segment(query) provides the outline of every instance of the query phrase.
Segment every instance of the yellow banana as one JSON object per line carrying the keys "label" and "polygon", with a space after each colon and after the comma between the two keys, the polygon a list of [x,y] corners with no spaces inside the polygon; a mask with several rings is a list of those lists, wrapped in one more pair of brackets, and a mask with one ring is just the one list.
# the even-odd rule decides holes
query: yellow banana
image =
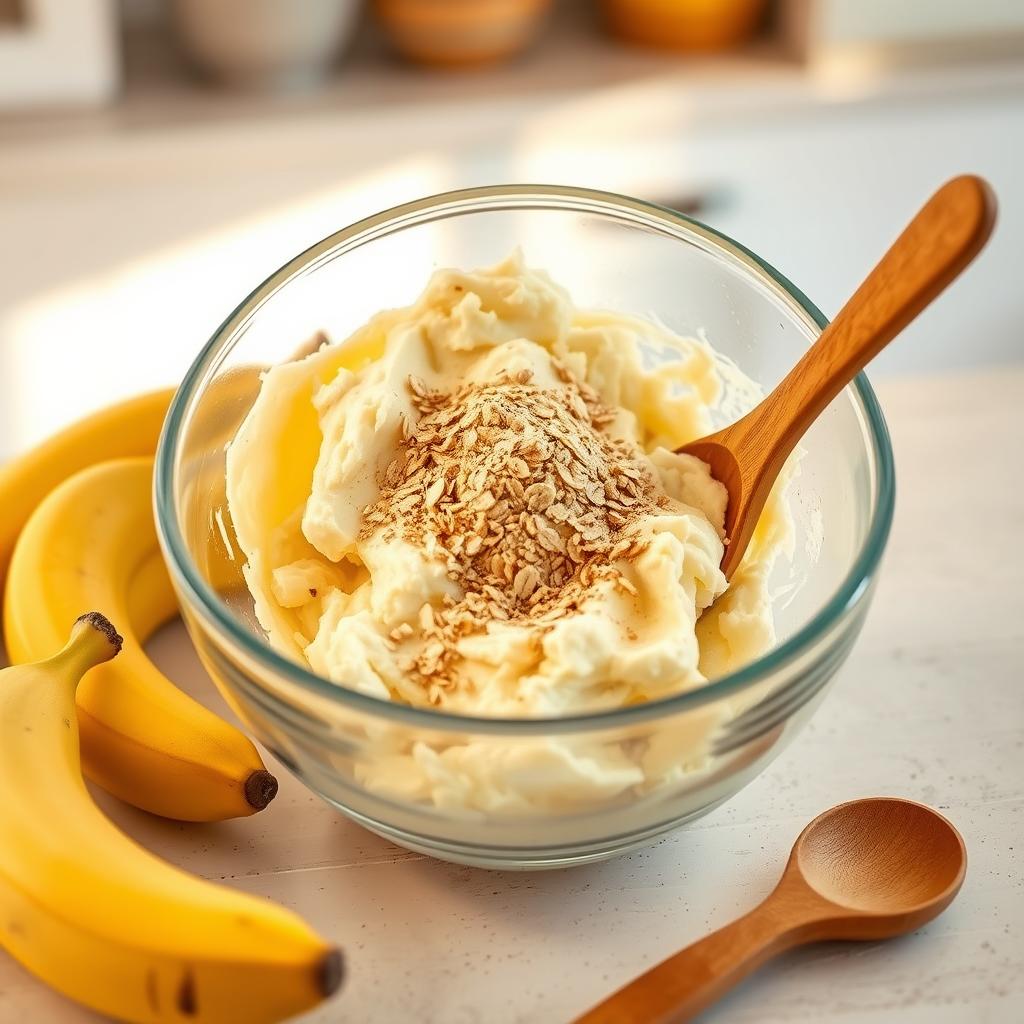
{"label": "yellow banana", "polygon": [[36,661],[58,646],[81,607],[102,607],[128,626],[123,657],[88,672],[77,693],[84,774],[122,799],[154,813],[178,819],[204,821],[247,815],[268,805],[278,787],[252,743],[242,733],[177,689],[148,659],[142,645],[154,629],[178,610],[160,554],[153,521],[151,498],[153,459],[127,458],[102,463],[75,474],[49,494],[32,515],[19,538],[9,569],[4,605],[4,627],[8,653],[15,663]]}
{"label": "yellow banana", "polygon": [[79,618],[64,649],[50,660],[4,669],[0,677],[0,945],[29,970],[62,993],[102,1013],[140,1024],[270,1024],[307,1010],[338,989],[342,974],[342,958],[294,914],[265,900],[194,878],[156,858],[119,832],[92,802],[81,778],[75,723],[75,687],[82,675],[116,655],[121,639],[104,616],[93,613]]}
{"label": "yellow banana", "polygon": [[75,472],[99,462],[118,457],[153,454],[174,389],[167,389],[137,397],[109,407],[71,425],[29,452],[0,467],[0,587],[3,583],[17,537],[35,508],[51,490]]}

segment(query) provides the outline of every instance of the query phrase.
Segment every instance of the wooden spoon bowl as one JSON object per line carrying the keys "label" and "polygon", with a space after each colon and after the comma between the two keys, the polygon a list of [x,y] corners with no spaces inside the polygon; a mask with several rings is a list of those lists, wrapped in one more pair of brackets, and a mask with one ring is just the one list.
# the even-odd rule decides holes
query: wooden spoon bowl
{"label": "wooden spoon bowl", "polygon": [[845,938],[870,939],[884,938],[911,930],[931,919],[950,903],[963,881],[967,855],[960,834],[947,820],[928,807],[905,800],[876,798],[839,805],[816,818],[798,838],[789,870],[797,872],[805,885],[831,904],[855,912],[845,920]]}

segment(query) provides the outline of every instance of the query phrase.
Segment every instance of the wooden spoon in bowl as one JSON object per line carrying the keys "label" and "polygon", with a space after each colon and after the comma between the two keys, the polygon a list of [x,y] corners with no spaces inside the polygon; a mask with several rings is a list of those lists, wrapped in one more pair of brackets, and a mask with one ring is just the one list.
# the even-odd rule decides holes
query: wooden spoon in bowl
{"label": "wooden spoon in bowl", "polygon": [[959,892],[966,872],[966,849],[956,828],[933,809],[911,801],[892,798],[869,798],[838,805],[813,820],[798,837],[780,882],[766,900],[747,915],[660,963],[577,1020],[574,1024],[665,1024],[690,1020],[752,971],[774,956],[797,945],[824,940],[877,940],[903,935],[926,924],[944,910]]}
{"label": "wooden spoon in bowl", "polygon": [[932,196],[805,355],[766,399],[734,424],[678,450],[704,460],[729,492],[724,528],[728,539],[721,566],[728,579],[738,567],[772,486],[794,446],[820,414],[865,365],[955,279],[983,247],[995,223],[996,199],[989,185],[979,177],[966,175],[951,179]]}

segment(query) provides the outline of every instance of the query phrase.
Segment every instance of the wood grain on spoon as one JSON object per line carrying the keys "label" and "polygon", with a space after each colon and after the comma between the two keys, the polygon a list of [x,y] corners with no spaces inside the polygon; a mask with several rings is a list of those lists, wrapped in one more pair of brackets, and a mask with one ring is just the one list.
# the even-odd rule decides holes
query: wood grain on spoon
{"label": "wood grain on spoon", "polygon": [[820,414],[863,367],[957,277],[983,247],[995,223],[996,201],[990,186],[978,176],[964,175],[947,182],[931,197],[827,328],[781,383],[757,407],[731,426],[679,449],[709,463],[713,475],[725,485],[728,495],[725,528],[728,541],[721,566],[725,575],[730,578],[741,561],[772,486],[794,446]]}
{"label": "wood grain on spoon", "polygon": [[891,798],[870,798],[836,806],[811,822],[798,837],[780,882],[766,900],[747,915],[660,963],[577,1020],[575,1024],[666,1024],[690,1020],[768,959],[794,946],[822,940],[878,940],[905,934],[932,920],[952,902],[961,887],[966,872],[966,852],[962,838],[952,824],[932,809],[915,802]]}

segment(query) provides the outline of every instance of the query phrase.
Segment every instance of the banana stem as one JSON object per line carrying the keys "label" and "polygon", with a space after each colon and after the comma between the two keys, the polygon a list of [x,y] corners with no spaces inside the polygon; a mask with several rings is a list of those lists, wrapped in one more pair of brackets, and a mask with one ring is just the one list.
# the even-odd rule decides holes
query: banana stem
{"label": "banana stem", "polygon": [[116,656],[121,650],[123,639],[109,620],[103,614],[93,611],[80,616],[74,623],[69,640],[63,649],[48,662],[53,665],[64,665],[75,670],[70,674],[76,683],[87,670]]}

